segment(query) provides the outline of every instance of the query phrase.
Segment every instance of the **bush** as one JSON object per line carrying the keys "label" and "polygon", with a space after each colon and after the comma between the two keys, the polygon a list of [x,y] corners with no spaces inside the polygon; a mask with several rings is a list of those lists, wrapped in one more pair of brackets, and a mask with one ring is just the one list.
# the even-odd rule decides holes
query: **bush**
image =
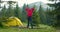
{"label": "bush", "polygon": [[32,19],[33,21],[33,25],[39,26],[40,22],[40,18],[38,12],[36,11],[34,11]]}
{"label": "bush", "polygon": [[2,18],[1,16],[0,21],[0,27],[4,27],[3,24],[3,23],[8,21],[6,19],[8,18],[4,17]]}

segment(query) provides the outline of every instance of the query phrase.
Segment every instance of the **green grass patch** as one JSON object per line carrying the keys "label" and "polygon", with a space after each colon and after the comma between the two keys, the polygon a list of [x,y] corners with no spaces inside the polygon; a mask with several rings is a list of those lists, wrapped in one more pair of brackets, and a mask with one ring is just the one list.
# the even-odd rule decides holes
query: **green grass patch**
{"label": "green grass patch", "polygon": [[22,29],[18,28],[0,28],[0,32],[56,32],[56,29],[55,28],[51,26],[43,25],[41,24],[39,29],[35,28],[34,29],[22,28],[24,29],[20,28]]}
{"label": "green grass patch", "polygon": [[18,32],[18,29],[14,28],[0,28],[0,32]]}

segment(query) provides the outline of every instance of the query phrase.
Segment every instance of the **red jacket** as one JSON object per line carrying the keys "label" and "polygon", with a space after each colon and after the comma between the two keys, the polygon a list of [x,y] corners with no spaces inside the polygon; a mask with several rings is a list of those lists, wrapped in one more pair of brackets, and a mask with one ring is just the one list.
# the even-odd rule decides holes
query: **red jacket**
{"label": "red jacket", "polygon": [[32,16],[34,9],[35,8],[27,8],[29,7],[26,8],[27,16]]}

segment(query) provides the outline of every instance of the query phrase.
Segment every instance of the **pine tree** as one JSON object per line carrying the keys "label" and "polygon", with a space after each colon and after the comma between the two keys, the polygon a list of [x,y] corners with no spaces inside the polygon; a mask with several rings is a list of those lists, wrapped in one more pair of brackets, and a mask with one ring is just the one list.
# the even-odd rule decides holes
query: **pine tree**
{"label": "pine tree", "polygon": [[[35,9],[33,13],[33,18],[32,16],[33,21],[33,25],[36,24],[34,25],[39,26],[40,22],[40,17],[38,12],[37,9]],[[35,5],[34,8],[36,8],[36,7]]]}
{"label": "pine tree", "polygon": [[41,4],[40,3],[39,12],[39,13],[41,24],[44,23],[42,24],[46,24],[46,19],[45,21],[44,13],[42,12],[44,12]]}
{"label": "pine tree", "polygon": [[21,11],[20,13],[21,10],[18,5],[17,3],[15,10],[14,8],[15,12],[15,17],[21,18],[20,17]]}
{"label": "pine tree", "polygon": [[7,4],[9,4],[9,6],[7,10],[6,15],[8,17],[14,16],[14,9],[12,5],[14,5],[12,4],[17,2],[13,1],[7,1]]}
{"label": "pine tree", "polygon": [[50,11],[50,10],[47,6],[46,15],[46,23],[47,25],[51,25],[51,22],[50,17],[51,17],[49,13]]}
{"label": "pine tree", "polygon": [[6,9],[5,4],[1,11],[2,17],[6,17]]}
{"label": "pine tree", "polygon": [[12,14],[14,14],[13,10],[14,11],[12,6],[10,4],[7,10],[6,15],[8,17],[15,16]]}
{"label": "pine tree", "polygon": [[24,4],[22,10],[22,21],[26,21],[27,20],[26,9],[25,11],[26,5],[27,4]]}
{"label": "pine tree", "polygon": [[[51,11],[51,13],[50,14],[53,15],[54,18],[54,23],[56,21],[55,26],[60,26],[59,24],[60,24],[60,2],[57,2],[57,1],[60,1],[60,0],[50,0],[50,1],[55,1],[55,3],[53,4],[48,5],[51,6],[52,5],[52,7],[55,7],[55,10]],[[52,13],[52,14],[51,14]]]}

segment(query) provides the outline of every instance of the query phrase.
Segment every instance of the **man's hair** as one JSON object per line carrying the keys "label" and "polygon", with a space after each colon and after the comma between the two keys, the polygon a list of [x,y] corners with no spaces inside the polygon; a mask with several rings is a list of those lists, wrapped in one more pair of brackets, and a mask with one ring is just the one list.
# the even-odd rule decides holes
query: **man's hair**
{"label": "man's hair", "polygon": [[29,5],[26,6],[29,7]]}

